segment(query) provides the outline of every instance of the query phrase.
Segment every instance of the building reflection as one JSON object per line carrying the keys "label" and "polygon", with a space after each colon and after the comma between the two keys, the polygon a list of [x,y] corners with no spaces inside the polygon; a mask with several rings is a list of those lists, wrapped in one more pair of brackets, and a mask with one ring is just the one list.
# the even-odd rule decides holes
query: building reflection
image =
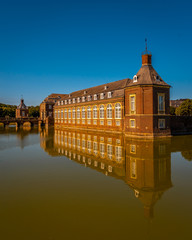
{"label": "building reflection", "polygon": [[102,133],[85,131],[61,130],[45,130],[40,133],[41,139],[41,147],[52,156],[65,156],[70,159],[102,173],[122,180],[133,190],[135,197],[141,201],[144,207],[144,215],[148,218],[153,218],[153,211],[155,203],[160,199],[165,191],[172,187],[171,176],[171,138],[166,138],[163,140],[158,140],[154,141],[125,138],[122,134]]}

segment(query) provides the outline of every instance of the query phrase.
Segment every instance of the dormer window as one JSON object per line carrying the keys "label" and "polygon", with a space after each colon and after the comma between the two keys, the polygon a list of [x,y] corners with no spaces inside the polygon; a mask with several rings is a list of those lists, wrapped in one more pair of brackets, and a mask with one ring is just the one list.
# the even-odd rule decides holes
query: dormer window
{"label": "dormer window", "polygon": [[160,75],[156,75],[156,80],[159,81],[161,80],[159,76]]}
{"label": "dormer window", "polygon": [[104,99],[104,93],[100,93],[100,99]]}
{"label": "dormer window", "polygon": [[88,101],[91,101],[91,96],[89,94],[88,99]]}
{"label": "dormer window", "polygon": [[60,105],[60,101],[58,101],[58,105]]}
{"label": "dormer window", "polygon": [[108,98],[111,98],[112,96],[112,92],[108,92]]}
{"label": "dormer window", "polygon": [[71,99],[69,99],[69,104],[71,104]]}
{"label": "dormer window", "polygon": [[70,93],[69,96],[70,97],[71,97]]}
{"label": "dormer window", "polygon": [[61,101],[61,105],[63,105],[63,101]]}
{"label": "dormer window", "polygon": [[84,90],[84,94],[88,93],[86,92],[88,91]]}
{"label": "dormer window", "polygon": [[82,102],[85,102],[85,97],[82,97]]}
{"label": "dormer window", "polygon": [[134,75],[133,79],[133,83],[136,82],[137,82],[137,75]]}
{"label": "dormer window", "polygon": [[67,100],[65,100],[65,104],[67,104]]}
{"label": "dormer window", "polygon": [[94,100],[97,100],[97,94],[94,94]]}
{"label": "dormer window", "polygon": [[77,100],[78,104],[80,101],[80,97],[78,97]]}
{"label": "dormer window", "polygon": [[104,90],[107,90],[108,87],[106,86],[104,86]]}
{"label": "dormer window", "polygon": [[73,103],[75,103],[75,98],[73,98]]}

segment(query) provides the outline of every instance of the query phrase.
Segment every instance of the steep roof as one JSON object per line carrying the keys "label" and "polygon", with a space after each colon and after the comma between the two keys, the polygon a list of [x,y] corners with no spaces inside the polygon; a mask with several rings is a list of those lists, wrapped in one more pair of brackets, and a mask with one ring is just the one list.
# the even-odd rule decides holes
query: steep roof
{"label": "steep roof", "polygon": [[130,83],[129,86],[139,85],[143,85],[150,84],[157,85],[166,86],[170,87],[170,85],[169,85],[165,82],[163,80],[156,71],[153,67],[152,65],[142,65],[142,66],[136,75],[137,77],[137,82],[133,82],[133,79]]}
{"label": "steep roof", "polygon": [[[123,94],[121,92],[120,90],[123,89],[128,85],[131,80],[132,79],[125,78],[127,79],[120,80],[113,82],[108,83],[93,87],[73,92],[67,95],[62,97],[62,99],[74,98],[91,95],[108,92],[112,91],[117,91],[115,92],[117,93],[115,94],[119,96]],[[119,91],[118,91],[115,90],[119,90]]]}

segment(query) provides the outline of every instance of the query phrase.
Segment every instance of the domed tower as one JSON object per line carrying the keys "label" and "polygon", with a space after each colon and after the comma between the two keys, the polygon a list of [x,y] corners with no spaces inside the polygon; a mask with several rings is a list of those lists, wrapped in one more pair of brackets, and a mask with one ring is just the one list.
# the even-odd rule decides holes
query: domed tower
{"label": "domed tower", "polygon": [[23,118],[28,117],[28,107],[24,104],[24,100],[22,97],[20,103],[17,107],[16,112],[16,118]]}
{"label": "domed tower", "polygon": [[163,80],[153,67],[152,64],[152,54],[148,51],[146,42],[146,48],[142,55],[142,65],[140,69],[127,86],[125,90],[125,122],[124,129],[127,135],[144,136],[149,137],[164,136],[168,136],[171,134],[170,129],[170,116],[169,111],[170,89],[170,85],[163,81]]}

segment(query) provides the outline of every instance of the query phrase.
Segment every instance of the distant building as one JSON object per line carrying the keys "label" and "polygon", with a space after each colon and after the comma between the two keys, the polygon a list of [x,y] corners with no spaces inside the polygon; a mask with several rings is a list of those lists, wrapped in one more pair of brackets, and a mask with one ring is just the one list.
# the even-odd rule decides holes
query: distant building
{"label": "distant building", "polygon": [[24,99],[22,98],[19,106],[17,106],[16,113],[16,118],[23,118],[28,117],[28,108],[24,103]]}
{"label": "distant building", "polygon": [[61,99],[60,98],[65,96],[67,94],[51,94],[47,97],[46,97],[40,105],[40,119],[42,120],[46,120],[47,117],[52,118],[53,118],[53,108],[57,100]]}
{"label": "distant building", "polygon": [[170,106],[175,107],[175,108],[180,107],[182,103],[186,100],[188,99],[178,99],[176,100],[170,100]]}
{"label": "distant building", "polygon": [[169,112],[170,90],[170,86],[162,80],[162,79],[152,66],[151,61],[152,54],[147,49],[142,55],[142,66],[136,75],[131,79],[128,78],[94,87],[74,92],[73,92],[58,99],[54,107],[54,123],[56,128],[68,128],[89,129],[105,131],[124,131],[126,135],[135,136],[153,137],[158,136],[167,136],[171,134],[170,129],[170,116]]}

